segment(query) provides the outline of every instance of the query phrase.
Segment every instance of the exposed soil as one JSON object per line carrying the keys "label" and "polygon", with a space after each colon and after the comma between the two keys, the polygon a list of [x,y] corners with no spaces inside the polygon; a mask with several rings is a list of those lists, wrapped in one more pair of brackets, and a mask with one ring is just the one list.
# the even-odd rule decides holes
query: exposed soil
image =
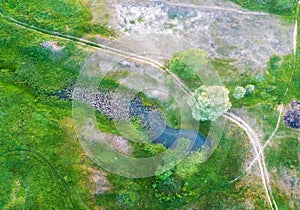
{"label": "exposed soil", "polygon": [[278,182],[278,186],[280,190],[284,192],[287,197],[290,201],[289,205],[290,205],[291,208],[296,209],[300,204],[300,187],[299,172],[298,172],[294,169],[288,169],[290,170],[286,170],[278,171],[277,169],[275,175],[279,177],[275,179],[277,184]]}
{"label": "exposed soil", "polygon": [[109,3],[111,17],[110,24],[119,31],[121,37],[144,37],[144,42],[139,44],[132,42],[117,42],[118,48],[134,48],[136,52],[149,51],[152,47],[153,42],[147,40],[147,35],[150,40],[155,36],[170,35],[173,40],[179,40],[171,45],[167,46],[172,53],[178,50],[178,42],[183,40],[193,46],[198,47],[206,51],[210,57],[214,57],[235,60],[240,72],[251,71],[257,72],[264,69],[270,57],[275,54],[280,55],[285,55],[292,52],[292,42],[290,41],[293,35],[293,25],[286,23],[277,16],[264,13],[252,12],[247,11],[232,3],[219,1],[168,1],[168,3],[161,1],[124,1],[110,1]]}
{"label": "exposed soil", "polygon": [[107,179],[107,177],[106,173],[100,171],[93,168],[87,168],[88,171],[91,172],[91,176],[92,180],[95,185],[95,189],[94,193],[97,195],[102,194],[109,191],[111,189],[111,185]]}

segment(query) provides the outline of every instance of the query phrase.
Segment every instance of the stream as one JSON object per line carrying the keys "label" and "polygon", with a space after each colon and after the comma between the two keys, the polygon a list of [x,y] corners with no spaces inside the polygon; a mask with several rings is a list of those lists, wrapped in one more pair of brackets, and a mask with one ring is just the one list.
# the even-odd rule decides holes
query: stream
{"label": "stream", "polygon": [[[78,99],[96,109],[108,118],[108,119],[128,123],[133,119],[138,119],[143,130],[145,131],[149,138],[151,143],[164,145],[165,147],[169,149],[176,146],[177,140],[184,138],[190,141],[189,151],[194,151],[200,149],[205,145],[209,145],[209,141],[196,130],[176,129],[167,125],[163,116],[159,109],[154,106],[147,106],[143,105],[142,99],[138,97],[130,97],[126,96],[126,93],[118,93],[108,89],[99,91],[90,89],[80,88],[75,88],[73,92],[73,99]],[[70,98],[70,93],[63,93],[61,92],[56,95],[62,99]]]}

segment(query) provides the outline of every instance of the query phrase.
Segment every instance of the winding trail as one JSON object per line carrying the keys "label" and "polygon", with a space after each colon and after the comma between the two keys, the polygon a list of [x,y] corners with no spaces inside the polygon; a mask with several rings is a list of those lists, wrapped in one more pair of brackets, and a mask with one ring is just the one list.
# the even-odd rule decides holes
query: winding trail
{"label": "winding trail", "polygon": [[[4,11],[3,7],[0,7],[0,16],[9,22],[19,27],[29,30],[53,36],[68,41],[73,41],[83,45],[89,46],[98,49],[126,58],[139,62],[150,65],[157,68],[162,71],[166,71],[170,75],[172,76],[178,86],[187,94],[191,95],[192,93],[180,79],[173,73],[162,64],[154,60],[150,59],[146,57],[124,51],[104,45],[100,44],[84,39],[61,33],[47,30],[42,28],[31,25],[15,19],[8,14]],[[248,123],[238,116],[236,114],[228,112],[223,115],[225,118],[236,124],[246,132],[253,147],[256,156],[249,166],[245,172],[248,173],[255,163],[258,161],[260,171],[264,189],[265,189],[267,198],[269,202],[272,209],[278,209],[276,202],[273,196],[272,189],[267,169],[265,162],[264,153],[264,149],[272,139],[276,133],[279,127],[283,110],[283,101],[281,105],[278,121],[277,125],[274,131],[267,141],[264,146],[261,145],[260,140],[258,136],[254,130],[250,127]],[[223,10],[231,12],[235,12],[240,14],[257,15],[263,15],[265,16],[270,14],[265,13],[255,12],[251,12],[243,11],[231,8],[211,7],[199,6],[195,5],[175,4],[171,5],[178,6],[185,6],[192,7],[200,9],[215,10]],[[297,29],[297,19],[295,24],[294,41],[294,52],[295,56],[294,67],[288,86],[285,93],[284,97],[286,97],[290,86],[292,82],[296,67],[296,63]],[[230,182],[233,182],[238,180],[242,177],[240,176]],[[297,8],[297,15],[298,13],[298,6]]]}
{"label": "winding trail", "polygon": [[[263,151],[263,148],[258,137],[258,136],[254,130],[241,118],[233,113],[228,112],[223,115],[226,119],[227,119],[236,124],[245,131],[248,136],[250,143],[251,143],[255,153],[256,154],[255,161],[253,164],[257,161],[258,161],[260,171],[263,184],[264,188],[266,192],[267,198],[270,204],[272,209],[274,209],[278,210],[278,207],[275,199],[272,192],[272,189],[269,177],[267,168],[265,163],[265,159]],[[236,181],[238,180],[242,177],[240,176],[233,181]],[[249,171],[252,167],[252,165],[250,169],[249,167]]]}
{"label": "winding trail", "polygon": [[249,165],[246,170],[246,172],[250,171],[253,166],[259,157],[259,155],[262,155],[264,150],[268,145],[274,137],[276,133],[277,133],[280,126],[282,114],[283,114],[284,104],[284,100],[286,99],[287,95],[292,83],[297,67],[297,47],[298,27],[298,22],[299,10],[300,0],[299,0],[297,5],[296,12],[296,16],[294,28],[293,41],[293,55],[294,53],[293,68],[291,74],[290,79],[284,94],[282,101],[281,101],[279,110],[277,122],[276,126],[274,130],[268,139],[263,146],[262,150],[259,153],[253,160]]}
{"label": "winding trail", "polygon": [[275,135],[277,132],[279,128],[281,120],[281,116],[283,112],[284,104],[284,100],[286,99],[287,95],[292,83],[297,67],[297,45],[298,27],[298,20],[299,10],[300,0],[299,0],[297,5],[296,12],[296,16],[294,28],[293,41],[293,52],[294,56],[293,63],[293,68],[291,74],[290,79],[287,85],[282,101],[280,105],[280,109],[278,118],[275,130],[273,132],[264,145],[264,148],[268,145],[271,140]]}
{"label": "winding trail", "polygon": [[[17,153],[17,155],[20,155],[20,153],[27,153],[28,157],[31,157],[41,163],[48,167],[50,172],[52,172],[56,177],[63,185],[66,191],[71,203],[74,210],[83,209],[88,209],[88,208],[83,202],[79,196],[79,195],[75,193],[75,192],[66,181],[59,173],[51,162],[48,161],[48,159],[38,152],[33,150],[21,148],[16,148],[18,149],[8,150],[2,153],[0,153],[0,158],[10,154]],[[80,201],[80,205],[79,205],[74,201]]]}

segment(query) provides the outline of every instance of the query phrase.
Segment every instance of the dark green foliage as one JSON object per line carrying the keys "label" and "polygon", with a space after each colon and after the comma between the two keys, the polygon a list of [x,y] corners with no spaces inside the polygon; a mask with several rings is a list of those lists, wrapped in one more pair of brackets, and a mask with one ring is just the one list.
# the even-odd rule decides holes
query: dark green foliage
{"label": "dark green foliage", "polygon": [[275,56],[271,57],[271,58],[268,64],[268,70],[272,72],[276,71],[275,72],[279,70],[280,65],[279,63],[281,60],[282,59],[278,56]]}
{"label": "dark green foliage", "polygon": [[203,51],[199,49],[189,49],[189,50],[178,52],[173,55],[167,67],[174,73],[180,77],[189,87],[193,90],[199,87],[202,83],[201,78],[197,75],[202,69],[206,67],[207,63],[206,57],[206,53]]}
{"label": "dark green foliage", "polygon": [[128,191],[122,191],[124,192],[120,192],[116,197],[117,201],[121,204],[120,205],[125,207],[126,208],[133,208],[136,204],[137,201],[136,194],[132,192]]}
{"label": "dark green foliage", "polygon": [[177,203],[174,201],[179,201],[181,197],[180,192],[181,194],[182,188],[181,190],[183,183],[180,183],[180,181],[175,179],[173,176],[170,176],[164,179],[157,179],[152,185],[155,191],[155,196],[161,203],[170,202]]}
{"label": "dark green foliage", "polygon": [[297,2],[298,1],[292,0],[229,0],[240,5],[245,8],[252,10],[261,11],[267,12],[279,15],[292,17],[295,13],[295,9]]}
{"label": "dark green foliage", "polygon": [[179,58],[173,58],[170,63],[170,67],[171,71],[178,75],[183,79],[196,79],[197,77],[197,76],[194,70],[186,64],[182,62]]}

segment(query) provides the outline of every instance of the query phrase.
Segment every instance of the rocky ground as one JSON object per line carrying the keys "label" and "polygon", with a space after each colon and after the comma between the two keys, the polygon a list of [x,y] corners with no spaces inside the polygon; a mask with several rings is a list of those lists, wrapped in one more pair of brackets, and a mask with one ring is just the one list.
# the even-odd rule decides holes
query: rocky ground
{"label": "rocky ground", "polygon": [[286,125],[292,128],[299,129],[300,129],[300,102],[298,102],[294,98],[290,104],[290,109],[285,113],[284,120]]}
{"label": "rocky ground", "polygon": [[92,107],[96,108],[99,112],[103,114],[110,119],[117,121],[129,122],[132,118],[139,117],[141,120],[142,126],[149,130],[155,129],[152,127],[165,127],[165,123],[163,118],[161,114],[156,107],[151,106],[147,107],[142,105],[142,100],[137,97],[132,98],[124,92],[116,92],[109,90],[105,90],[97,91],[90,89],[79,88],[75,88],[73,92],[73,98],[81,100],[86,103]]}
{"label": "rocky ground", "polygon": [[[156,59],[161,62],[169,58],[174,52],[195,47],[205,50],[210,58],[230,59],[237,66],[240,73],[246,73],[263,74],[266,67],[267,63],[272,55],[286,55],[292,53],[293,27],[293,23],[288,23],[279,17],[275,15],[247,11],[234,4],[225,1],[211,0],[178,0],[162,1],[124,0],[118,1],[114,0],[108,2],[109,9],[111,14],[110,25],[119,32],[119,38],[115,40],[105,41],[108,45],[130,52],[144,55],[144,56]],[[150,71],[143,66],[139,66],[135,63],[127,61],[107,59],[107,66],[114,66],[115,71],[119,73],[125,70],[132,73],[139,74],[143,77],[152,78],[154,70]],[[292,192],[291,198],[298,196],[299,193],[294,190],[300,185],[293,180],[294,173],[280,174],[280,179],[276,180],[280,188],[284,190],[287,195]],[[142,83],[137,80],[127,80],[126,86],[135,89],[140,89]],[[292,122],[294,127],[298,125],[292,118],[287,118],[288,112],[286,116],[286,121]],[[255,180],[259,182],[260,175],[258,174]],[[293,115],[298,114],[298,107]],[[157,84],[165,84],[164,80]],[[252,168],[257,173],[258,168]],[[161,97],[161,95],[157,94],[155,96]],[[99,43],[104,41],[99,39]],[[278,174],[273,172],[269,174]]]}
{"label": "rocky ground", "polygon": [[[138,52],[150,52],[153,48],[153,41],[146,41],[151,39],[155,36],[162,37],[160,36],[172,35],[170,41],[173,45],[163,46],[171,49],[163,50],[170,52],[168,56],[178,50],[178,43],[183,42],[188,42],[190,46],[198,47],[206,51],[210,57],[214,57],[234,60],[241,73],[248,71],[258,71],[264,69],[270,57],[275,54],[280,55],[285,55],[292,52],[293,24],[288,24],[277,16],[263,13],[254,13],[241,9],[240,7],[228,2],[220,1],[178,1],[174,0],[168,1],[108,1],[111,17],[110,24],[120,32],[122,42],[115,41],[110,44],[125,48],[133,48]],[[126,42],[126,37],[130,37],[139,40],[143,35],[143,42],[138,42],[138,44],[133,41]]]}

